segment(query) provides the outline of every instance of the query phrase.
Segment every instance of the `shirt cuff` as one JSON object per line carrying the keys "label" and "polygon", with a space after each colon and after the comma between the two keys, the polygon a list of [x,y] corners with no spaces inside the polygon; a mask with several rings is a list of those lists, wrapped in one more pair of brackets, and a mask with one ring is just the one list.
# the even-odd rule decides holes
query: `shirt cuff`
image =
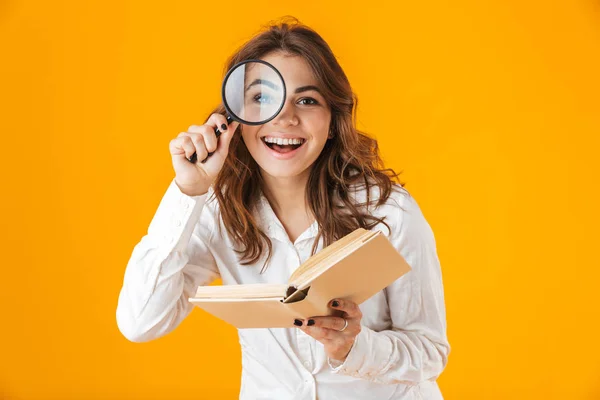
{"label": "shirt cuff", "polygon": [[361,325],[361,331],[356,337],[353,346],[345,360],[342,362],[328,358],[328,363],[333,373],[340,374],[366,379],[372,381],[377,381],[376,377],[386,369],[389,363],[392,352],[390,339],[385,335],[381,335],[367,327]]}
{"label": "shirt cuff", "polygon": [[[334,359],[327,357],[327,361],[329,366],[333,372],[339,372],[340,368],[343,366],[345,361],[342,361]],[[353,344],[352,348],[350,351],[351,353],[356,343],[356,339]],[[346,358],[349,357],[350,352]]]}
{"label": "shirt cuff", "polygon": [[183,251],[186,248],[194,228],[199,220],[201,212],[206,202],[210,192],[202,195],[194,196],[188,196],[182,192],[173,179],[170,183],[161,201],[148,229],[149,236],[155,240],[166,246],[171,250],[175,249]]}

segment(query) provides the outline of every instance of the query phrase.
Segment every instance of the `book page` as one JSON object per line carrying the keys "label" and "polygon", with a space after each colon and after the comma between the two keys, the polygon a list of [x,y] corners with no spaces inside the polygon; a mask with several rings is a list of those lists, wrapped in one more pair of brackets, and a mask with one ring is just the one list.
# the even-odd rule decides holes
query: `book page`
{"label": "book page", "polygon": [[348,246],[365,235],[371,232],[362,228],[359,228],[354,231],[326,247],[309,258],[292,273],[289,280],[290,284],[297,281],[304,280],[303,277],[326,258],[331,256],[345,247]]}
{"label": "book page", "polygon": [[259,284],[226,285],[208,286],[199,286],[194,297],[194,298],[201,299],[242,299],[265,298],[283,298],[289,285],[283,284],[264,284]]}
{"label": "book page", "polygon": [[410,267],[401,255],[379,230],[367,234],[334,252],[303,274],[293,283],[302,285],[286,298],[288,284],[266,284],[207,286],[198,288],[198,297],[188,298],[190,302],[219,318],[241,329],[254,328],[281,328],[294,327],[293,322],[294,318],[304,319],[313,316],[330,315],[333,310],[328,305],[330,300],[334,298],[346,299],[360,304],[409,271]]}
{"label": "book page", "polygon": [[338,262],[361,247],[371,239],[380,233],[380,231],[373,232],[364,230],[364,234],[354,238],[350,243],[338,248],[333,252],[306,271],[301,276],[297,277],[294,281],[290,281],[290,284],[295,286],[298,289],[305,289],[306,286],[325,271]]}
{"label": "book page", "polygon": [[306,295],[301,301],[293,301],[295,296],[290,296],[289,300],[284,300],[284,305],[290,309],[300,312],[318,313],[313,315],[326,315],[331,309],[327,306],[332,299],[337,298],[348,300],[360,304],[411,270],[410,266],[382,232],[378,231],[353,246],[337,253],[311,271],[311,276],[303,276],[304,281],[298,283],[297,294],[306,291]]}
{"label": "book page", "polygon": [[239,299],[235,300],[229,299],[203,299],[189,298],[190,302],[207,312],[220,319],[240,329],[255,328],[294,328],[294,318],[303,318],[305,317],[285,307],[279,298],[262,299]]}

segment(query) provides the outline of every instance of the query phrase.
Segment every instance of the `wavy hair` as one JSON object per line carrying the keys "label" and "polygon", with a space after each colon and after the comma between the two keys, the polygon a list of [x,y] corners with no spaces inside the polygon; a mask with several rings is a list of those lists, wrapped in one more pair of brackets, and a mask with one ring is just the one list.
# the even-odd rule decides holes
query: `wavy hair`
{"label": "wavy hair", "polygon": [[[287,17],[277,22],[271,23],[236,51],[228,60],[225,67],[225,73],[238,63],[250,59],[259,59],[274,51],[303,57],[309,64],[331,110],[331,123],[330,128],[333,138],[327,141],[323,150],[311,168],[306,191],[307,204],[315,217],[319,228],[312,249],[313,255],[322,236],[325,247],[359,227],[369,229],[381,222],[390,228],[383,220],[370,215],[368,208],[373,205],[378,206],[386,201],[394,188],[394,180],[403,188],[404,183],[399,182],[399,174],[390,169],[384,169],[377,141],[356,129],[356,110],[358,101],[345,74],[328,45],[318,33],[292,17]],[[259,166],[249,152],[238,131],[231,140],[228,156],[213,186],[223,224],[229,233],[244,249],[235,251],[242,255],[240,262],[244,265],[256,263],[263,254],[266,245],[269,252],[261,273],[266,269],[272,253],[272,244],[269,238],[259,227],[252,211],[259,198],[263,182]],[[366,202],[357,202],[351,194],[353,188],[366,188]],[[371,190],[374,186],[380,189],[377,201],[372,200]],[[211,112],[225,114],[225,108],[221,105]]]}

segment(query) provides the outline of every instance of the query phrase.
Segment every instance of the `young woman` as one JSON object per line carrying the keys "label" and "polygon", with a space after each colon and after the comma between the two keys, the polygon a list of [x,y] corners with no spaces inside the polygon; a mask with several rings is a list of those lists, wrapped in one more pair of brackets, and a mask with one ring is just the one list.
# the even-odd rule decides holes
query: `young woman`
{"label": "young woman", "polygon": [[[412,267],[411,271],[359,306],[343,299],[332,299],[330,307],[344,312],[343,317],[319,316],[295,322],[296,329],[238,329],[242,353],[241,399],[442,399],[436,380],[445,367],[450,349],[447,339],[442,278],[434,235],[416,202],[392,170],[383,169],[376,142],[355,128],[356,100],[346,76],[326,42],[312,30],[296,21],[274,24],[241,47],[229,60],[227,69],[246,59],[263,59],[278,68],[288,89],[282,112],[262,126],[228,124],[222,106],[214,111],[204,125],[193,125],[172,140],[169,147],[175,174],[150,224],[148,232],[134,248],[126,270],[117,310],[117,323],[124,336],[135,342],[150,341],[173,331],[194,307],[187,301],[199,285],[207,285],[221,277],[223,284],[286,283],[291,273],[312,254],[359,227],[382,231]],[[206,163],[188,161],[195,152],[199,161],[214,151]],[[214,129],[218,127],[224,132],[217,140]]]}

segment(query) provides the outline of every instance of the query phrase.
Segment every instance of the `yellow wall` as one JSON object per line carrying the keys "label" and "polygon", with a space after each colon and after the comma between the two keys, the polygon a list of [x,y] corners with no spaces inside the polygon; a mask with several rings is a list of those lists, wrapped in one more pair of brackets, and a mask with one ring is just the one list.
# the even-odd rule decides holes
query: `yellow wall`
{"label": "yellow wall", "polygon": [[596,1],[406,1],[357,3],[313,1],[216,2],[214,6],[199,2],[100,1],[24,2],[0,1],[0,125],[2,141],[2,269],[0,283],[0,399],[163,398],[237,398],[240,370],[235,330],[197,309],[174,333],[148,344],[132,344],[122,337],[116,328],[115,311],[125,265],[135,244],[145,232],[162,195],[173,175],[167,143],[190,124],[199,123],[219,99],[220,78],[225,58],[268,20],[291,13],[318,30],[335,50],[360,99],[359,126],[379,138],[387,163],[400,171],[434,229],[444,273],[451,352],[449,365],[439,381],[447,399],[600,399],[600,348],[597,341],[600,326],[599,265],[597,253],[600,110],[600,9]]}

